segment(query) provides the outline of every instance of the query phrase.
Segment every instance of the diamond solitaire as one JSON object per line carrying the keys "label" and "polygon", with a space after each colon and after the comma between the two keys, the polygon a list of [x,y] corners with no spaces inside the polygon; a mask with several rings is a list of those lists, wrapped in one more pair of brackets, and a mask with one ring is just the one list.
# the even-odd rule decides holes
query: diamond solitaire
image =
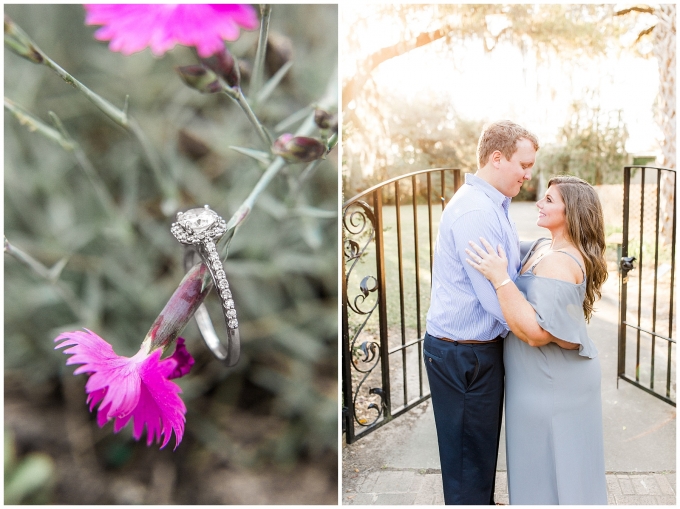
{"label": "diamond solitaire", "polygon": [[206,204],[205,207],[192,209],[177,214],[177,222],[172,224],[171,231],[178,241],[184,244],[195,244],[203,242],[205,240],[213,240],[222,236],[226,231],[226,222]]}
{"label": "diamond solitaire", "polygon": [[227,366],[233,366],[238,361],[240,350],[240,339],[235,307],[232,295],[221,260],[216,248],[216,244],[219,239],[226,231],[226,222],[206,204],[204,208],[191,209],[185,212],[178,212],[176,222],[171,225],[171,232],[179,242],[185,245],[184,267],[186,272],[198,261],[197,257],[207,267],[211,275],[222,305],[222,310],[227,330],[228,339],[226,344],[222,343],[217,336],[211,321],[203,304],[197,309],[195,315],[199,329],[209,347],[218,358],[226,362]]}
{"label": "diamond solitaire", "polygon": [[195,232],[200,232],[205,230],[217,220],[218,216],[213,210],[197,208],[196,209],[192,209],[185,212],[181,215],[181,224],[186,228],[190,228]]}

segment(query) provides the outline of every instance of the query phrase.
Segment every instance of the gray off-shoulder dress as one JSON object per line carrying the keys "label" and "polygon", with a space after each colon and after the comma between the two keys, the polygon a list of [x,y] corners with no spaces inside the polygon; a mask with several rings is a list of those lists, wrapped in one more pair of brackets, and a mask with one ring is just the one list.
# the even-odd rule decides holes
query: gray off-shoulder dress
{"label": "gray off-shoulder dress", "polygon": [[[506,448],[510,504],[541,504],[546,505],[569,504],[607,504],[604,456],[601,393],[601,370],[596,348],[588,336],[582,308],[586,281],[578,284],[537,276],[533,272],[535,265],[517,277],[515,283],[536,311],[538,323],[555,337],[580,345],[579,350],[565,350],[553,343],[540,347],[531,347],[510,332],[504,343],[506,434]],[[531,246],[522,263],[526,262],[542,238]]]}

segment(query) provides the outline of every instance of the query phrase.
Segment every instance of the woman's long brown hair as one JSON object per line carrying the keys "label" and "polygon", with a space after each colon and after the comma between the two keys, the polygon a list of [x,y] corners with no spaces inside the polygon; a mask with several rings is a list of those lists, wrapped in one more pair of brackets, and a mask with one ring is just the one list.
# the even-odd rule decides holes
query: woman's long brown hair
{"label": "woman's long brown hair", "polygon": [[608,277],[606,262],[604,254],[606,246],[605,239],[603,210],[597,192],[588,182],[573,176],[556,176],[548,181],[548,187],[555,185],[565,204],[565,212],[567,223],[567,232],[571,241],[582,255],[585,264],[586,276],[586,293],[583,305],[584,315],[589,323],[593,310],[594,302],[601,297],[601,287]]}

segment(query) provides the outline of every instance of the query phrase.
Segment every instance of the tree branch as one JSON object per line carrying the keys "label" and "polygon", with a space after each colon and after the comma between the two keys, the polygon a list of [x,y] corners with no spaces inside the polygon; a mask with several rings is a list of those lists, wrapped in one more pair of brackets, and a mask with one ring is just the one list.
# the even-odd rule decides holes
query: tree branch
{"label": "tree branch", "polygon": [[637,37],[634,43],[635,44],[637,44],[644,36],[649,34],[653,31],[656,26],[657,25],[652,25],[652,26],[640,32]]}
{"label": "tree branch", "polygon": [[614,12],[615,16],[619,16],[627,14],[631,12],[640,12],[645,13],[654,14],[654,8],[647,6],[634,6],[629,8],[628,8],[617,11]]}
{"label": "tree branch", "polygon": [[426,45],[444,37],[450,31],[450,27],[444,27],[434,31],[423,33],[407,41],[401,41],[394,45],[383,48],[372,54],[365,60],[355,76],[347,82],[342,91],[342,110],[345,110],[347,105],[361,91],[367,80],[371,72],[381,64],[390,59],[404,54],[412,50]]}

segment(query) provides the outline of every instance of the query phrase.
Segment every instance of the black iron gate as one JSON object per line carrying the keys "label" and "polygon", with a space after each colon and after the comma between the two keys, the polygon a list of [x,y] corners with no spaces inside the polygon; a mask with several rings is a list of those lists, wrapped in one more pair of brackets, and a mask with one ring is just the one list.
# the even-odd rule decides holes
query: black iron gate
{"label": "black iron gate", "polygon": [[675,368],[676,340],[676,326],[674,319],[676,216],[675,196],[677,187],[675,170],[644,166],[630,166],[624,168],[623,226],[620,261],[619,259],[620,311],[618,342],[618,378],[626,381],[674,406],[676,405],[676,372]]}
{"label": "black iron gate", "polygon": [[445,204],[462,183],[462,171],[457,169],[432,169],[415,172],[386,181],[367,190],[347,201],[343,206],[343,310],[342,329],[343,427],[347,443],[351,443],[429,398],[422,360],[422,345],[425,324],[423,319],[429,304],[433,251],[436,232],[435,228]]}

